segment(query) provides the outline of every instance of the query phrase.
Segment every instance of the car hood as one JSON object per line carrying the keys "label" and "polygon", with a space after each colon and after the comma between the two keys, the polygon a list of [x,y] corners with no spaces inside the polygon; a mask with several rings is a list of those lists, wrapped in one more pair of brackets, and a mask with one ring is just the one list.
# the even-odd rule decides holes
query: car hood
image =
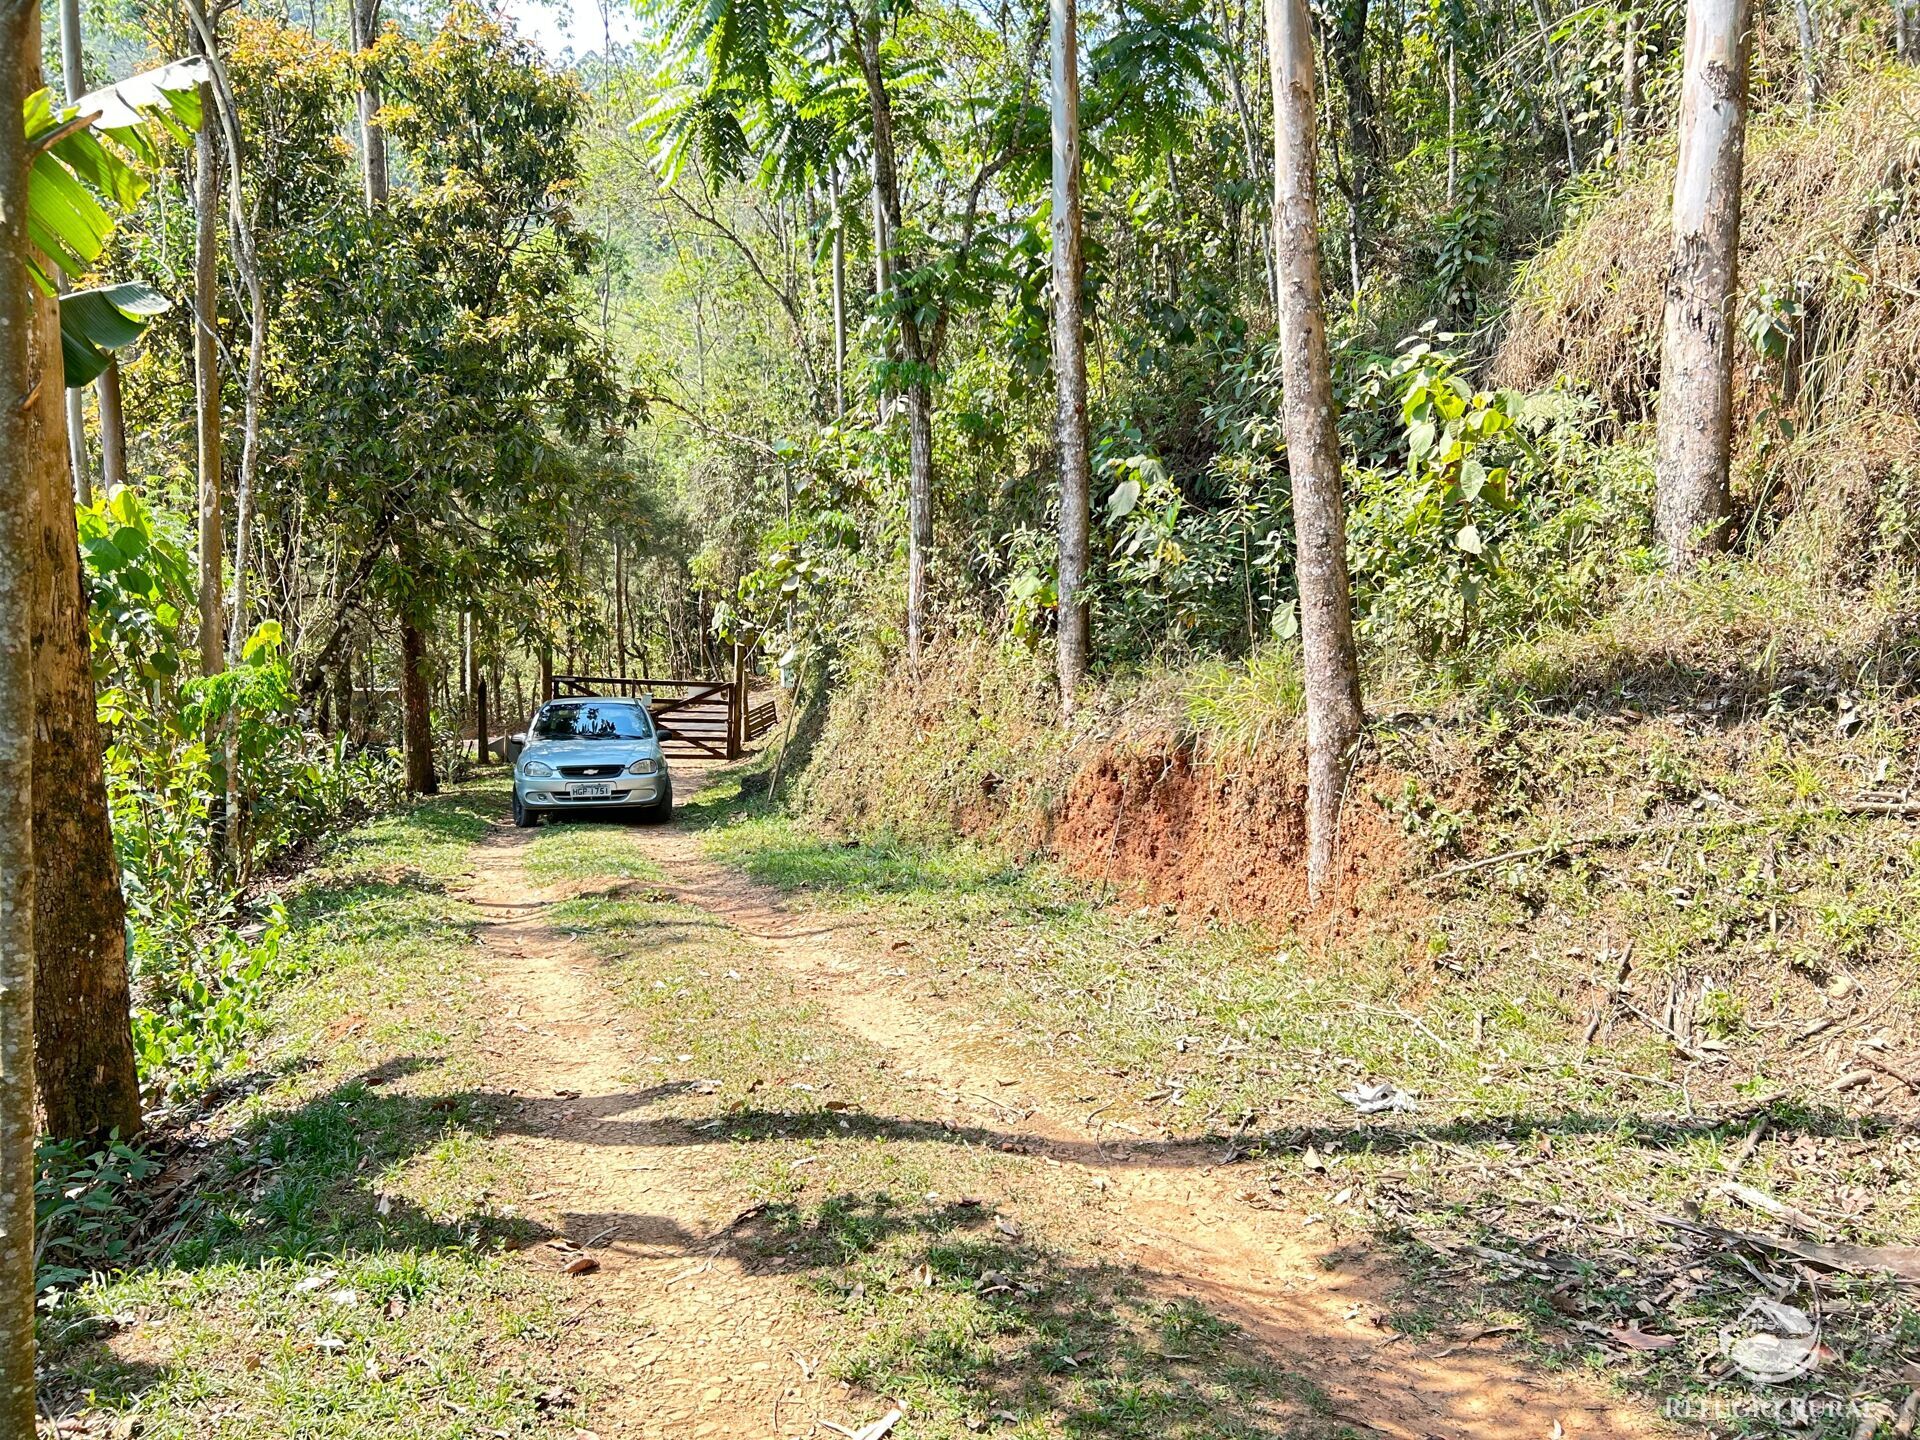
{"label": "car hood", "polygon": [[641,758],[661,758],[658,739],[531,741],[522,752],[521,761],[538,760],[550,765],[618,764],[623,766]]}

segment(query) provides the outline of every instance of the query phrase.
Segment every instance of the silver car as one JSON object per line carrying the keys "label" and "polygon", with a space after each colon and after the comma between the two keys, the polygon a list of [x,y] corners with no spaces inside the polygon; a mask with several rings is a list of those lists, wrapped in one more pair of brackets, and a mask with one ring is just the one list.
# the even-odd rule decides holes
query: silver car
{"label": "silver car", "polygon": [[655,728],[645,702],[621,697],[570,697],[549,701],[537,712],[513,768],[513,822],[522,829],[537,824],[542,815],[622,810],[665,820],[672,811],[672,784]]}

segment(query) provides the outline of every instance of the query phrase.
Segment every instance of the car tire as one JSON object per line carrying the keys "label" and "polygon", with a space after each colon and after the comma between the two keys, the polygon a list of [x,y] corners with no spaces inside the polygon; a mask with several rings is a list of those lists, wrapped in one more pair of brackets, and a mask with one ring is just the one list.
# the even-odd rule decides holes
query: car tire
{"label": "car tire", "polygon": [[654,824],[662,824],[670,820],[673,810],[673,795],[670,777],[666,782],[660,798],[641,812],[645,823]]}
{"label": "car tire", "polygon": [[512,808],[513,822],[517,828],[532,828],[537,825],[539,817],[526,806],[517,790],[513,796]]}

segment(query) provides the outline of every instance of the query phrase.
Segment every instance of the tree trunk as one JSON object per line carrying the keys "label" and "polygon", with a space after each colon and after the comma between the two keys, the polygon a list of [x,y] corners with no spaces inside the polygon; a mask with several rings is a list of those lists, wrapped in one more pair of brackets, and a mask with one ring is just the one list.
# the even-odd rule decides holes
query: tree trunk
{"label": "tree trunk", "polygon": [[1355,295],[1361,287],[1373,217],[1372,179],[1383,171],[1382,150],[1369,66],[1367,36],[1370,0],[1343,0],[1334,17],[1335,54],[1345,103],[1348,144],[1347,164],[1350,214],[1350,265]]}
{"label": "tree trunk", "polygon": [[[91,475],[86,432],[83,388],[65,388],[63,376],[66,433],[72,472],[73,493],[80,504],[92,503]],[[82,30],[78,0],[59,0],[59,27],[65,97],[70,102],[85,93]]]}
{"label": "tree trunk", "polygon": [[378,38],[381,0],[348,0],[351,40],[360,67],[360,86],[357,93],[364,198],[369,210],[383,208],[389,196],[388,170],[384,130],[375,117],[382,103],[380,86],[365,52]]}
{"label": "tree trunk", "polygon": [[[36,1434],[35,1274],[34,859],[31,811],[16,799],[31,793],[35,718],[32,631],[41,530],[39,499],[55,473],[64,485],[66,469],[59,449],[49,450],[34,396],[44,379],[36,343],[40,299],[25,271],[28,156],[20,123],[0,125],[0,559],[0,787],[17,800],[0,811],[0,1435],[26,1437]],[[0,112],[12,120],[39,85],[40,7],[17,0],[0,8]]]}
{"label": "tree trunk", "polygon": [[538,654],[540,687],[539,692],[539,703],[543,704],[553,696],[553,679],[552,646],[549,640],[541,640]]}
{"label": "tree trunk", "polygon": [[[918,665],[925,643],[927,578],[933,542],[933,452],[930,359],[912,305],[901,304],[895,319],[902,360],[910,376],[906,390],[909,430],[907,650],[910,663]],[[870,17],[860,25],[858,52],[870,103],[877,216],[883,223],[885,235],[876,239],[876,268],[883,300],[891,298],[893,265],[889,253],[892,241],[903,232],[902,210],[890,99],[881,65],[878,21]]]}
{"label": "tree trunk", "polygon": [[1820,100],[1822,91],[1817,22],[1813,0],[1794,0],[1794,8],[1800,64],[1800,91],[1803,107],[1810,119]]}
{"label": "tree trunk", "polygon": [[1072,710],[1076,688],[1088,673],[1089,610],[1083,593],[1090,560],[1090,527],[1087,380],[1082,300],[1082,239],[1078,56],[1076,0],[1050,0],[1050,30],[1052,77],[1052,178],[1051,237],[1054,302],[1054,355],[1057,385],[1059,468],[1059,544],[1057,586],[1057,668],[1063,714]]}
{"label": "tree trunk", "polygon": [[628,657],[628,623],[626,599],[626,563],[623,537],[615,536],[614,594],[616,666],[614,673],[623,680],[627,677]]}
{"label": "tree trunk", "polygon": [[96,382],[96,394],[98,403],[102,466],[102,485],[107,493],[127,483],[125,423],[117,358],[110,358],[107,366]]}
{"label": "tree trunk", "polygon": [[[221,483],[223,466],[220,380],[216,332],[218,296],[218,245],[220,200],[222,180],[216,131],[217,113],[208,85],[201,86],[202,120],[195,144],[195,202],[197,213],[194,303],[194,344],[198,442],[199,600],[200,652],[203,675],[219,674],[224,664]],[[204,55],[205,45],[195,35],[192,49]]]}
{"label": "tree trunk", "polygon": [[485,674],[476,674],[475,689],[475,701],[477,748],[477,760],[480,765],[486,765],[491,759],[489,710],[488,701],[488,682]]}
{"label": "tree trunk", "polygon": [[1673,251],[1666,291],[1657,430],[1655,529],[1673,570],[1685,569],[1703,555],[1724,549],[1729,540],[1731,504],[1729,482],[1733,346],[1729,310],[1736,285],[1745,124],[1750,12],[1748,0],[1691,0],[1688,5],[1673,211]]}
{"label": "tree trunk", "polygon": [[353,646],[349,643],[343,646],[331,674],[334,717],[339,735],[351,743],[357,738],[354,725],[353,686]]}
{"label": "tree trunk", "polygon": [[425,631],[412,617],[403,612],[399,617],[401,661],[400,685],[403,715],[403,732],[408,791],[430,796],[438,790],[433,750],[430,694],[431,678],[427,670],[428,661]]}
{"label": "tree trunk", "polygon": [[1632,153],[1634,124],[1639,102],[1639,53],[1640,41],[1635,14],[1629,9],[1624,21],[1621,68],[1621,105],[1618,156],[1618,168],[1623,172],[1628,168]]}
{"label": "tree trunk", "polygon": [[847,339],[845,223],[842,205],[842,190],[837,162],[831,173],[832,228],[832,302],[834,341],[835,419],[844,419],[846,408],[845,382]]}
{"label": "tree trunk", "polygon": [[1343,491],[1325,326],[1316,201],[1316,137],[1312,38],[1306,0],[1266,0],[1275,113],[1275,249],[1282,270],[1279,320],[1285,429],[1293,499],[1307,730],[1307,867],[1310,899],[1323,899],[1333,879],[1341,800],[1350,755],[1360,736],[1362,713],[1347,567]]}
{"label": "tree trunk", "polygon": [[1532,6],[1543,53],[1554,90],[1556,108],[1562,131],[1569,178],[1577,172],[1578,167],[1572,129],[1557,52],[1554,48],[1542,0],[1533,0]]}
{"label": "tree trunk", "polygon": [[[31,812],[35,833],[36,1068],[48,1133],[59,1138],[96,1139],[116,1130],[129,1138],[141,1128],[141,1107],[131,1036],[124,900],[113,842],[104,779],[104,744],[98,721],[72,491],[61,467],[49,473],[39,503],[41,538],[40,570],[32,618],[36,720]],[[57,455],[63,426],[60,400],[62,366],[56,305],[50,298],[41,305],[37,330],[44,379],[39,414],[47,448]]]}

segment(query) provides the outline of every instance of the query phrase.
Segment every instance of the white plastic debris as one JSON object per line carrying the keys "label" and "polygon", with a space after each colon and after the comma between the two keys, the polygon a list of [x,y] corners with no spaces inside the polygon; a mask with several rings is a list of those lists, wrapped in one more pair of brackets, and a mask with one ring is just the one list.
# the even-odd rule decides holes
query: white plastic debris
{"label": "white plastic debris", "polygon": [[1337,1092],[1340,1098],[1353,1105],[1360,1115],[1379,1113],[1411,1111],[1416,1108],[1415,1096],[1390,1081],[1357,1082],[1352,1088]]}

